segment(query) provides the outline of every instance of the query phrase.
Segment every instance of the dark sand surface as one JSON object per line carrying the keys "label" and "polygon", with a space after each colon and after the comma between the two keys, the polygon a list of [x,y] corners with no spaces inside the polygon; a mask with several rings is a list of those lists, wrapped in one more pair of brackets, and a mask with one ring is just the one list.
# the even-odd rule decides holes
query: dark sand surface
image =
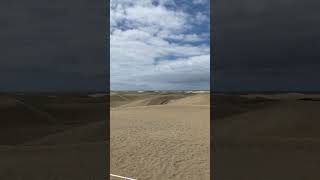
{"label": "dark sand surface", "polygon": [[54,97],[33,95],[0,95],[0,114],[1,118],[0,135],[0,179],[11,180],[68,180],[90,180],[105,179],[106,173],[106,162],[108,158],[106,151],[106,111],[107,105],[105,97],[96,98],[81,96],[58,96]]}
{"label": "dark sand surface", "polygon": [[[320,123],[320,95],[291,94],[234,96],[216,95],[213,110],[215,119],[211,142],[216,144],[214,159],[214,172],[210,172],[209,122],[209,94],[161,93],[127,93],[125,94],[111,94],[111,173],[142,179],[209,179],[210,174],[220,180],[231,180],[236,179],[251,180],[281,180],[320,179],[320,135],[319,131]],[[1,132],[0,141],[0,179],[30,179],[35,180],[52,179],[71,180],[104,179],[104,174],[105,163],[108,156],[103,150],[106,146],[105,131],[106,105],[104,97],[60,97],[0,95]]]}
{"label": "dark sand surface", "polygon": [[[213,124],[214,128],[212,142],[214,141],[216,145],[214,159],[214,177],[218,180],[285,180],[283,179],[298,180],[307,179],[313,180],[320,179],[320,173],[319,169],[320,165],[320,102],[317,95],[289,94],[280,94],[276,95],[262,95],[230,96],[228,101],[217,101],[216,106],[227,111],[229,105],[233,109],[237,109],[237,113],[230,114],[226,113],[222,116],[217,116]],[[253,108],[249,107],[253,100],[257,101],[257,97],[262,101]],[[249,101],[245,103],[235,100],[244,97],[251,100]]]}

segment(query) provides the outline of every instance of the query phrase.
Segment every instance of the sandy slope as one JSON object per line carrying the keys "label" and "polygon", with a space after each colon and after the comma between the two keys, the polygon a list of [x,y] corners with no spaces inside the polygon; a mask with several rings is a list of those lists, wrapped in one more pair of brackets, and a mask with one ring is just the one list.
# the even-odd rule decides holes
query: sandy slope
{"label": "sandy slope", "polygon": [[105,108],[107,103],[103,102],[104,99],[98,100],[93,98],[73,97],[67,97],[49,98],[41,96],[17,97],[15,95],[5,96],[0,96],[0,112],[1,118],[0,135],[0,179],[9,180],[77,180],[99,180],[105,179],[106,173],[106,161],[109,161],[106,151],[106,118]]}
{"label": "sandy slope", "polygon": [[198,94],[194,95],[190,95],[187,97],[175,100],[173,100],[169,103],[172,105],[205,105],[209,106],[210,104],[210,95],[208,94]]}
{"label": "sandy slope", "polygon": [[88,143],[72,145],[63,145],[43,146],[39,145],[35,146],[0,146],[0,178],[6,180],[57,180],[103,180],[106,174],[104,169],[106,160],[105,152],[106,146],[104,142],[99,143]]}
{"label": "sandy slope", "polygon": [[284,98],[269,107],[221,119],[217,119],[214,123],[214,132],[216,144],[215,161],[215,178],[221,180],[230,180],[234,179],[245,180],[279,180],[288,179],[293,180],[308,179],[313,180],[320,179],[320,172],[317,170],[320,165],[320,133],[319,129],[320,125],[320,113],[319,109],[320,105],[320,101],[303,101],[292,98]]}
{"label": "sandy slope", "polygon": [[[142,179],[155,179],[159,180],[178,179],[209,179],[210,171],[209,159],[210,155],[209,133],[210,129],[209,112],[209,99],[207,94],[200,94],[193,97],[189,96],[177,97],[165,95],[157,95],[137,100],[135,107],[133,102],[126,106],[120,106],[111,110],[111,172],[115,174]],[[200,104],[192,98],[199,98],[205,100]]]}
{"label": "sandy slope", "polygon": [[103,121],[95,122],[84,125],[77,127],[72,128],[65,131],[53,134],[31,141],[25,142],[24,145],[61,145],[81,144],[90,143],[101,142],[106,139],[107,136],[105,126],[106,128],[106,122],[104,119]]}

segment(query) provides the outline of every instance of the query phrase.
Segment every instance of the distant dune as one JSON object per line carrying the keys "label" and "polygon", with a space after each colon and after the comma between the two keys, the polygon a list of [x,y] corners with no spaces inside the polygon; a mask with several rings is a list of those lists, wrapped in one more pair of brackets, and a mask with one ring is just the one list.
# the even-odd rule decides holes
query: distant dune
{"label": "distant dune", "polygon": [[197,95],[192,95],[181,99],[175,100],[170,101],[169,105],[204,105],[209,106],[210,104],[210,94],[195,94]]}

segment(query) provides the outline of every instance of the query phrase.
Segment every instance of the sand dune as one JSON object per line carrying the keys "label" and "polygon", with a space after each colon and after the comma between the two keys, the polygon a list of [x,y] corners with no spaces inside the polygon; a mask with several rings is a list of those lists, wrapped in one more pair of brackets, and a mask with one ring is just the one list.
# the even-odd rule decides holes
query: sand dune
{"label": "sand dune", "polygon": [[34,146],[0,146],[0,178],[6,180],[19,180],[23,179],[28,180],[54,180],[58,179],[65,180],[77,180],[104,179],[106,174],[105,172],[106,162],[105,153],[106,146],[105,142],[98,143],[69,145]]}
{"label": "sand dune", "polygon": [[16,106],[17,104],[16,98],[14,98],[7,96],[2,96],[4,95],[0,96],[1,101],[0,102],[0,107],[3,108],[7,108]]}
{"label": "sand dune", "polygon": [[171,102],[177,100],[175,99],[180,99],[185,97],[188,96],[183,94],[180,94],[176,95],[154,95],[150,97],[151,96],[143,97],[142,97],[136,100],[130,101],[126,101],[128,102],[120,107],[131,107],[144,106],[161,105],[167,104],[171,104]]}
{"label": "sand dune", "polygon": [[31,141],[24,143],[24,145],[47,145],[74,144],[78,144],[89,143],[106,141],[106,122],[104,119],[103,121],[91,123],[77,127],[71,128],[65,131],[53,134]]}
{"label": "sand dune", "polygon": [[[320,179],[319,166],[320,158],[319,154],[320,146],[319,95],[290,94],[233,96],[221,95],[214,97],[213,107],[215,120],[213,133],[214,137],[209,138],[210,124],[210,94],[176,93],[131,93],[115,93],[111,95],[111,173],[142,179],[176,180],[180,179],[193,180],[209,179],[210,174],[220,180],[238,179],[251,180],[281,180]],[[42,97],[28,97],[0,96],[1,131],[0,142],[0,179],[53,179],[70,180],[103,179],[105,163],[108,157],[104,151],[106,147],[105,134],[105,104],[103,98],[63,97],[46,98]],[[215,171],[210,173],[210,140],[216,144],[215,153]]]}
{"label": "sand dune", "polygon": [[296,96],[296,94],[294,99],[291,94],[289,99],[287,95],[279,99],[280,95],[276,95],[275,99],[279,101],[274,101],[271,106],[267,106],[231,116],[214,120],[214,138],[211,139],[216,143],[215,154],[215,177],[220,180],[239,179],[253,180],[258,179],[263,180],[267,180],[271,179],[276,180],[288,179],[292,180],[307,179],[320,179],[320,174],[318,170],[320,157],[318,153],[320,149],[320,120],[319,122],[320,113],[319,109],[320,105],[320,101],[300,101],[301,95]]}
{"label": "sand dune", "polygon": [[[210,129],[209,112],[209,103],[205,103],[205,101],[209,102],[208,94],[195,95],[179,94],[155,94],[155,95],[143,97],[134,101],[128,101],[128,104],[116,107],[111,109],[111,172],[115,174],[142,179],[157,179],[161,180],[176,179],[188,179],[192,180],[197,179],[209,179],[210,173],[209,157],[210,157],[209,133]],[[203,106],[192,106],[193,103],[199,104],[193,98],[202,100]]]}
{"label": "sand dune", "polygon": [[106,151],[107,146],[106,141],[106,103],[104,98],[78,97],[80,96],[57,96],[53,97],[39,96],[35,95],[31,96],[0,95],[0,107],[1,123],[0,130],[1,134],[0,139],[0,179],[17,180],[23,179],[28,180],[53,180],[57,179],[62,180],[73,180],[104,179],[106,175],[106,162],[108,158]]}
{"label": "sand dune", "polygon": [[209,106],[210,104],[210,94],[195,94],[197,95],[192,95],[181,99],[175,100],[170,101],[169,105],[205,105]]}
{"label": "sand dune", "polygon": [[216,124],[216,129],[217,135],[221,135],[225,137],[229,136],[234,137],[249,136],[258,138],[259,137],[271,136],[286,137],[320,137],[320,132],[317,127],[320,127],[320,121],[318,121],[320,113],[318,112],[319,102],[314,102],[291,101],[287,102],[280,102],[268,108],[247,113],[232,117],[217,121]]}
{"label": "sand dune", "polygon": [[14,97],[6,97],[2,96],[0,100],[1,102],[0,108],[1,120],[1,124],[0,129],[1,133],[0,140],[0,145],[14,145],[18,144],[40,137],[53,133],[58,132],[64,129],[64,126],[56,126],[54,122],[54,118],[50,115],[30,105],[26,106],[27,105],[22,103]]}

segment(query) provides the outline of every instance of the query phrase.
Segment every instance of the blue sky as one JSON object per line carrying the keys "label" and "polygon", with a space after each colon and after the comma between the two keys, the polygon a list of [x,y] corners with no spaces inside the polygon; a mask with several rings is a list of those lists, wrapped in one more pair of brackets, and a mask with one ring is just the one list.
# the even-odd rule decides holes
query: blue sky
{"label": "blue sky", "polygon": [[194,89],[205,90],[209,89],[210,73],[210,7],[209,0],[111,0],[110,19],[110,45],[111,61],[110,59],[111,87],[112,90],[190,90]]}

